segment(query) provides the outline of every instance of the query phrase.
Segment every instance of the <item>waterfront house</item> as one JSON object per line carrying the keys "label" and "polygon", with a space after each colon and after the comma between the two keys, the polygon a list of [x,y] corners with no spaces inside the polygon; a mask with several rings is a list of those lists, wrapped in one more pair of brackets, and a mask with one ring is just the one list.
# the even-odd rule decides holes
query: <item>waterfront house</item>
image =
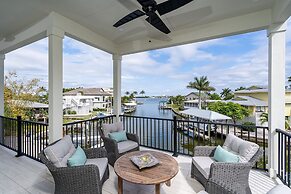
{"label": "waterfront house", "polygon": [[87,115],[91,113],[92,111],[97,110],[109,110],[111,107],[111,103],[112,95],[111,90],[107,89],[99,88],[79,88],[74,90],[66,92],[63,95],[63,99],[64,107],[66,111],[75,111],[77,115]]}
{"label": "waterfront house", "polygon": [[[268,112],[269,108],[268,107],[268,97],[269,99],[268,89],[261,89],[247,90],[248,89],[244,90],[235,91],[234,94],[236,98],[234,98],[233,102],[235,102],[244,106],[248,107],[248,108],[253,116],[255,116],[257,123],[262,112]],[[291,90],[286,88],[285,93],[285,101],[284,116],[288,118],[291,122]]]}
{"label": "waterfront house", "polygon": [[[276,183],[277,177],[290,187],[290,160],[286,160],[286,155],[290,156],[290,134],[284,130],[285,118],[285,60],[287,20],[291,14],[291,0],[196,0],[179,9],[161,16],[157,23],[150,23],[157,20],[152,20],[141,11],[135,17],[139,18],[118,28],[114,27],[115,22],[134,10],[140,9],[150,11],[156,6],[156,1],[114,0],[90,0],[86,1],[70,0],[55,1],[13,0],[5,1],[1,0],[0,12],[0,113],[1,117],[0,150],[1,154],[0,171],[1,178],[0,187],[4,193],[52,193],[55,185],[43,164],[30,159],[38,160],[38,154],[44,147],[68,134],[78,138],[77,130],[83,132],[87,135],[97,131],[100,119],[63,125],[63,39],[67,36],[112,54],[113,76],[113,116],[101,120],[107,123],[116,120],[121,120],[125,126],[125,130],[140,134],[142,147],[150,147],[157,150],[163,150],[172,153],[176,156],[180,153],[189,156],[193,155],[193,150],[183,148],[193,145],[219,144],[230,127],[234,135],[242,136],[253,142],[258,141],[263,149],[263,161],[254,167],[263,171],[252,171],[250,175],[250,182],[253,193],[265,193]],[[207,142],[200,139],[196,142],[188,136],[176,132],[177,122],[183,125],[183,121],[172,119],[162,120],[155,118],[147,118],[133,117],[121,115],[122,56],[157,49],[204,41],[232,35],[253,32],[259,30],[266,30],[266,36],[268,40],[268,110],[269,114],[268,127],[257,127],[252,131],[244,131],[240,126],[234,125],[220,124],[217,133]],[[49,124],[43,124],[24,121],[4,117],[4,67],[6,54],[43,38],[47,38],[48,44]],[[178,156],[180,170],[171,187],[161,186],[162,193],[196,193],[203,190],[203,186],[190,176],[191,157]],[[103,193],[117,193],[117,178],[112,168],[110,168],[110,177],[103,187]],[[152,26],[163,22],[170,28],[166,35]],[[80,146],[99,145],[101,139],[96,139],[92,142],[84,141],[82,136]],[[128,184],[127,191],[142,191],[146,188]],[[141,8],[143,2],[153,3],[149,6]],[[172,1],[165,1],[168,9],[172,6]],[[153,193],[154,189],[150,187],[144,193]],[[17,156],[26,155],[18,158],[14,157],[14,151],[18,152]],[[163,135],[167,137],[165,142],[159,139]],[[142,134],[146,127],[151,133]],[[188,142],[188,146],[183,146],[179,143]],[[164,126],[157,137],[160,128],[154,126]],[[16,128],[21,132],[15,134]],[[151,11],[146,15],[154,15]],[[157,0],[158,4],[165,2]],[[4,148],[9,147],[13,152]],[[92,137],[98,137],[94,133]],[[230,181],[240,180],[237,178]],[[258,134],[261,138],[256,138]],[[139,126],[136,121],[140,122]]]}

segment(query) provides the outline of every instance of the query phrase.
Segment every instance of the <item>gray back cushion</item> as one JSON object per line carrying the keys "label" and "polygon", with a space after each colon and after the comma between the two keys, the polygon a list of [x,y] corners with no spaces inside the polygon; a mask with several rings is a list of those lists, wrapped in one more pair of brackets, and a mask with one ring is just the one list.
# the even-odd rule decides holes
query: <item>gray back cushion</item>
{"label": "gray back cushion", "polygon": [[75,146],[73,144],[70,136],[68,135],[65,136],[65,137],[60,140],[56,143],[52,145],[51,145],[44,149],[44,152],[48,160],[52,162],[56,167],[66,167],[67,165],[67,161],[72,155],[76,150]]}
{"label": "gray back cushion", "polygon": [[232,134],[228,134],[228,135],[223,145],[223,148],[239,156],[240,162],[249,162],[251,158],[255,155],[259,148],[259,145],[256,144],[252,142],[246,141]]}
{"label": "gray back cushion", "polygon": [[108,124],[103,124],[102,129],[103,129],[103,133],[105,137],[109,137],[108,134],[114,132],[122,131],[123,129],[123,123],[121,122],[114,122],[116,123]]}

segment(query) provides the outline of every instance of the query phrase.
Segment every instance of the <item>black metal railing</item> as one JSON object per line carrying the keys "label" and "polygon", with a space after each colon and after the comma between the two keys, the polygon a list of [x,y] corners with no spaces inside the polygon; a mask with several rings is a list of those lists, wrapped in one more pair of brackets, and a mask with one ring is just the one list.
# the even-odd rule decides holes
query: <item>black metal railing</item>
{"label": "black metal railing", "polygon": [[98,147],[102,147],[103,143],[100,134],[100,130],[102,126],[102,124],[107,123],[105,124],[113,123],[114,119],[115,116],[111,115],[112,116],[108,116],[86,120],[79,121],[70,123],[67,123],[63,125],[63,134],[66,135],[71,135],[73,141],[77,146],[79,145],[84,148]]}
{"label": "black metal railing", "polygon": [[278,134],[278,170],[277,175],[282,181],[282,182],[290,187],[291,180],[290,173],[290,153],[291,155],[290,149],[290,145],[291,133],[279,129],[275,129]]}
{"label": "black metal railing", "polygon": [[123,126],[124,128],[127,132],[137,134],[139,138],[140,145],[146,147],[153,148],[165,151],[173,152],[174,148],[173,139],[173,129],[172,131],[174,124],[173,119],[154,118],[134,116],[123,115],[119,117],[123,122]]}
{"label": "black metal railing", "polygon": [[239,137],[246,140],[257,143],[264,151],[262,159],[256,164],[256,168],[260,169],[267,170],[267,164],[268,160],[267,156],[268,138],[268,127],[256,126],[246,126],[234,124],[218,123],[176,119],[176,116],[172,119],[153,118],[136,116],[122,115],[121,117],[124,127],[128,132],[137,134],[139,137],[140,145],[143,146],[156,149],[172,152],[175,157],[178,154],[188,155],[192,156],[194,147],[196,146],[205,145],[213,146],[222,145],[225,139],[227,134],[234,134]]}
{"label": "black metal railing", "polygon": [[17,156],[25,155],[33,159],[38,160],[38,153],[48,145],[48,125],[45,123],[41,123],[30,121],[22,120],[20,116],[16,118],[11,118],[0,116],[0,125],[1,131],[0,138],[0,144],[8,148],[17,152]]}
{"label": "black metal railing", "polygon": [[17,151],[18,147],[18,138],[17,140],[18,133],[17,129],[18,123],[17,119],[13,118],[3,117],[5,116],[0,116],[0,126],[1,130],[0,139],[0,144],[12,150]]}
{"label": "black metal railing", "polygon": [[[259,126],[247,126],[233,124],[206,122],[178,119],[175,117],[172,119],[157,118],[134,116],[122,115],[120,118],[126,131],[137,134],[141,145],[147,147],[160,150],[172,152],[174,156],[180,154],[193,156],[193,147],[203,145],[212,145],[210,146],[222,145],[227,134],[234,134],[243,139],[257,143],[263,148],[264,152],[262,159],[256,164],[256,168],[266,170],[268,161],[267,155],[268,141],[268,128]],[[39,123],[28,121],[24,121],[20,118],[14,119],[4,117],[0,117],[0,126],[3,126],[3,140],[1,144],[17,152],[17,155],[25,155],[38,160],[38,153],[48,145],[48,125],[44,123]],[[69,123],[63,125],[63,135],[71,135],[72,139],[75,144],[85,148],[92,147],[101,147],[103,144],[100,134],[100,130],[103,123],[114,123],[114,116],[105,116],[107,117],[97,118]]]}
{"label": "black metal railing", "polygon": [[18,155],[24,155],[36,160],[39,160],[38,154],[47,146],[49,142],[48,125],[47,123],[42,123],[30,121],[22,120],[21,123],[20,128],[21,136],[17,136],[21,139],[21,148],[19,153],[18,151]]}

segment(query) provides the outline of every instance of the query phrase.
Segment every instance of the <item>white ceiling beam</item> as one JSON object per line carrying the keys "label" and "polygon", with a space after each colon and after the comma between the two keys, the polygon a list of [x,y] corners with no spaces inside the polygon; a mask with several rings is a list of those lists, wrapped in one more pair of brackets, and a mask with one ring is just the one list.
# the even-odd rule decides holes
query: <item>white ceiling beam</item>
{"label": "white ceiling beam", "polygon": [[65,35],[75,39],[89,45],[94,47],[105,51],[111,53],[111,54],[116,53],[116,48],[115,44],[111,41],[96,33],[71,20],[65,17],[54,12],[51,12],[49,16],[51,20],[51,25],[65,31]]}
{"label": "white ceiling beam", "polygon": [[234,17],[207,24],[198,26],[184,30],[173,32],[170,35],[171,41],[163,41],[153,40],[149,41],[149,39],[137,40],[119,45],[119,51],[122,55],[135,53],[154,49],[158,49],[163,48],[185,44],[208,40],[227,36],[255,31],[265,29],[270,25],[271,21],[271,9],[265,10],[240,16]]}
{"label": "white ceiling beam", "polygon": [[13,36],[12,40],[10,41],[6,41],[4,40],[0,41],[0,52],[1,54],[5,54],[12,51],[22,47],[36,41],[46,37],[46,33],[48,21],[48,18],[46,17],[38,22],[32,26],[19,33],[15,35],[11,35],[11,37]]}
{"label": "white ceiling beam", "polygon": [[282,23],[286,21],[291,15],[291,0],[283,0],[285,1],[276,0],[272,12],[272,22],[275,23]]}

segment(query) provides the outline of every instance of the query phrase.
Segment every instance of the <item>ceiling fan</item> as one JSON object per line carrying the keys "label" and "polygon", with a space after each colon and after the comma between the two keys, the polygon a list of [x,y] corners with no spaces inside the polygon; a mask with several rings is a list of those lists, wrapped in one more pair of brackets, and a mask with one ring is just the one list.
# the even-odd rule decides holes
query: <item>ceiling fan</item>
{"label": "ceiling fan", "polygon": [[[162,32],[166,34],[170,33],[171,32],[161,19],[159,16],[160,14],[160,16],[175,10],[189,3],[194,0],[169,0],[159,4],[154,0],[137,0],[140,5],[141,3],[142,9],[144,11],[138,10],[136,10],[122,18],[113,25],[114,27],[118,27],[126,23],[145,15],[148,16],[145,20],[150,24]],[[158,11],[159,15],[155,12]]]}

